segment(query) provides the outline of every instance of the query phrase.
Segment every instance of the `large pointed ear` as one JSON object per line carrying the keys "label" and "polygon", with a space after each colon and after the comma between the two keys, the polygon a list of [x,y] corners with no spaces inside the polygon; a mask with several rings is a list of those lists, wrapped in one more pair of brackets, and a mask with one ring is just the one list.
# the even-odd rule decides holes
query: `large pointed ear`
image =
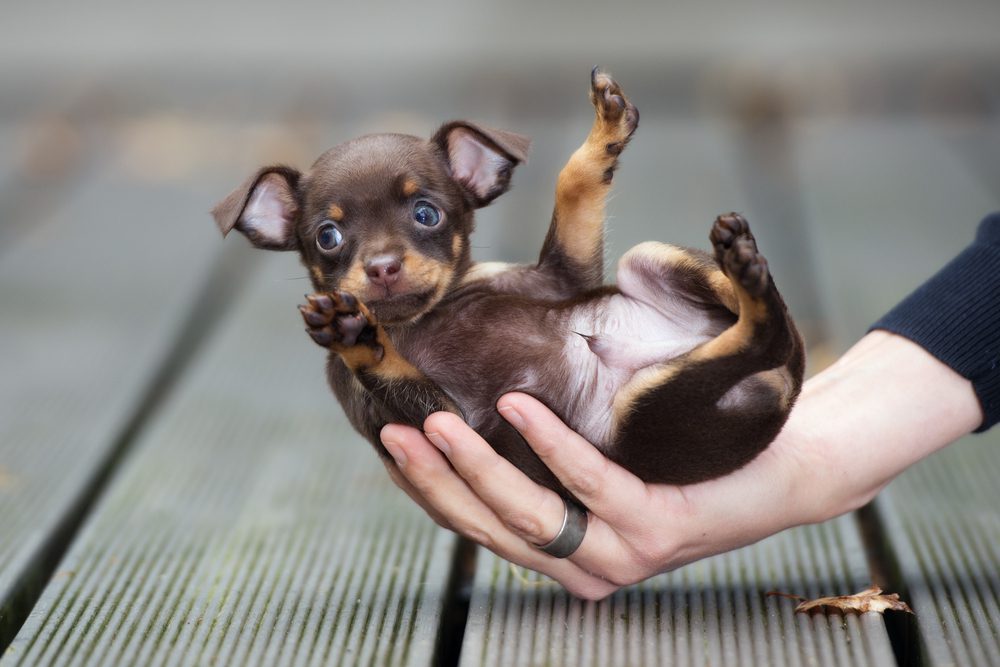
{"label": "large pointed ear", "polygon": [[432,139],[442,150],[450,167],[452,176],[465,189],[475,207],[484,206],[508,189],[514,165],[526,161],[531,139],[521,135],[487,128],[464,121],[453,121],[442,126]]}
{"label": "large pointed ear", "polygon": [[274,250],[293,250],[297,248],[295,226],[300,210],[297,189],[300,173],[292,168],[281,166],[270,166],[259,170],[212,209],[212,214],[223,235],[227,235],[234,227],[246,236],[256,247]]}

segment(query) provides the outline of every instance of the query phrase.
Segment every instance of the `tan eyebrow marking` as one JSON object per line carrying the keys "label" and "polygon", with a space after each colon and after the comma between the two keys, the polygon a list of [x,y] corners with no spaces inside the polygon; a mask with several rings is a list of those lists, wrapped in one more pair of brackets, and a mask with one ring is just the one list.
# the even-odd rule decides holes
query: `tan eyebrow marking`
{"label": "tan eyebrow marking", "polygon": [[342,221],[344,216],[344,212],[342,208],[336,204],[331,204],[328,209],[328,214],[331,219],[338,222]]}
{"label": "tan eyebrow marking", "polygon": [[405,197],[409,197],[415,194],[419,191],[419,184],[412,179],[407,179],[403,181],[401,189],[402,193]]}

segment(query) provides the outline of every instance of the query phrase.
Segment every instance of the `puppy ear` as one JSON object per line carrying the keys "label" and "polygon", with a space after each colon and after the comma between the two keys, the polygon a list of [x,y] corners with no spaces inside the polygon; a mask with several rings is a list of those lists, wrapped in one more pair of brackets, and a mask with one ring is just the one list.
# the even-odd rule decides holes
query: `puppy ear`
{"label": "puppy ear", "polygon": [[450,167],[453,178],[461,184],[476,207],[484,206],[508,189],[513,167],[526,160],[530,144],[529,137],[475,125],[464,121],[453,121],[442,126],[431,140],[440,147]]}
{"label": "puppy ear", "polygon": [[270,166],[259,170],[212,209],[212,214],[223,235],[227,235],[234,227],[242,233],[258,248],[277,250],[294,250],[297,246],[294,227],[299,215],[300,208],[298,202],[297,189],[300,173],[292,168],[281,166]]}

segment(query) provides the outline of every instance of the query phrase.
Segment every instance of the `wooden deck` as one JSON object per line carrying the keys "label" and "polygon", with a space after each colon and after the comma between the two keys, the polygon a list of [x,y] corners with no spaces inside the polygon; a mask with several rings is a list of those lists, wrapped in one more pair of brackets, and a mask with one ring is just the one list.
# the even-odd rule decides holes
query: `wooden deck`
{"label": "wooden deck", "polygon": [[[544,73],[554,84],[500,77],[484,100],[482,85],[469,79],[402,116],[403,101],[364,88],[355,102],[335,102],[315,80],[274,81],[276,95],[260,96],[258,81],[169,78],[156,88],[138,78],[16,83],[19,102],[0,104],[0,465],[0,665],[621,665],[995,665],[1000,645],[1000,432],[970,438],[906,472],[865,511],[786,533],[650,580],[597,603],[583,603],[535,576],[519,577],[503,562],[439,529],[389,481],[372,451],[350,428],[323,380],[323,353],[304,336],[295,306],[310,287],[294,257],[253,252],[237,237],[223,243],[206,211],[260,163],[285,161],[305,167],[326,146],[368,130],[430,133],[438,121],[468,115],[535,136],[533,159],[515,175],[514,190],[481,215],[474,243],[477,259],[530,260],[544,237],[557,170],[589,126],[586,87],[558,68]],[[665,78],[616,69],[643,112],[641,129],[624,157],[610,222],[611,259],[649,238],[705,247],[710,221],[722,210],[745,211],[810,345],[814,368],[848,346],[876,318],[968,243],[981,216],[1000,207],[1000,104],[995,90],[972,110],[851,106],[828,111],[806,108],[761,117],[724,91],[704,105],[673,100],[704,94],[697,67]],[[874,581],[905,596],[916,617],[794,615],[792,602],[764,595],[773,588],[813,596],[852,593]],[[970,65],[974,81],[994,81],[995,61]],[[921,75],[906,69],[899,80],[917,87]],[[546,91],[536,110],[523,101]]]}

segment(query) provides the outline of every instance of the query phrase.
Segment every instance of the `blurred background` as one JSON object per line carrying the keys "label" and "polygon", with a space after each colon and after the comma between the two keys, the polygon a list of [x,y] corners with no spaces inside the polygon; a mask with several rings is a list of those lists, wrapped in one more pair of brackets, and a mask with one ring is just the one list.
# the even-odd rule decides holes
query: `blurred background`
{"label": "blurred background", "polygon": [[[603,2],[209,3],[183,2],[7,3],[0,34],[0,258],[25,243],[64,244],[68,265],[49,257],[67,279],[129,281],[138,271],[154,275],[147,287],[161,293],[193,287],[223,245],[206,211],[262,163],[285,162],[304,169],[326,147],[365,132],[394,131],[427,135],[446,119],[467,118],[528,134],[535,140],[531,160],[515,175],[514,190],[481,214],[475,243],[478,259],[533,259],[546,230],[556,173],[589,127],[588,72],[598,63],[616,76],[642,112],[641,126],[623,161],[611,207],[609,260],[647,238],[705,247],[710,222],[720,211],[741,210],[751,221],[780,286],[811,344],[825,354],[834,354],[862,334],[868,324],[970,241],[979,218],[1000,204],[1000,3],[985,1],[922,2],[612,3]],[[95,249],[75,245],[100,220],[115,228]],[[289,279],[301,275],[290,259]]]}
{"label": "blurred background", "polygon": [[[218,609],[241,618],[232,590],[271,590],[288,616],[324,602],[324,587],[244,584],[260,552],[278,554],[301,533],[319,541],[315,557],[268,569],[326,583],[341,537],[351,544],[427,544],[428,586],[412,584],[434,598],[434,583],[449,581],[453,541],[390,484],[375,456],[352,434],[324,384],[323,352],[306,339],[295,307],[310,286],[294,255],[253,251],[239,234],[223,241],[207,211],[261,165],[283,162],[305,170],[324,149],[362,133],[388,131],[429,135],[444,121],[462,117],[533,136],[532,158],[514,174],[512,191],[481,212],[473,245],[476,259],[532,261],[548,226],[557,172],[590,128],[589,73],[596,64],[612,72],[641,111],[641,123],[616,176],[608,226],[609,279],[617,256],[648,238],[704,248],[714,216],[732,210],[745,213],[808,345],[812,371],[830,362],[876,319],[971,241],[979,220],[1000,204],[1000,1],[775,0],[754,3],[541,1],[469,2],[61,2],[5,2],[0,17],[0,652],[28,617],[11,651],[67,651],[104,637],[162,638],[170,618],[180,654],[218,628],[258,627],[257,620],[198,625]],[[137,601],[106,592],[142,579],[114,572],[201,572],[171,579],[169,591]],[[941,486],[957,507],[993,507],[956,491],[973,485],[915,479],[912,499]],[[345,587],[345,609],[362,609],[370,597]],[[128,615],[130,628],[161,627],[157,632],[103,632]],[[996,512],[976,510],[984,523],[969,534],[986,535]],[[120,605],[111,616],[94,616],[97,599]],[[862,581],[871,580],[861,558],[854,561]],[[993,470],[972,458],[967,470]]]}

